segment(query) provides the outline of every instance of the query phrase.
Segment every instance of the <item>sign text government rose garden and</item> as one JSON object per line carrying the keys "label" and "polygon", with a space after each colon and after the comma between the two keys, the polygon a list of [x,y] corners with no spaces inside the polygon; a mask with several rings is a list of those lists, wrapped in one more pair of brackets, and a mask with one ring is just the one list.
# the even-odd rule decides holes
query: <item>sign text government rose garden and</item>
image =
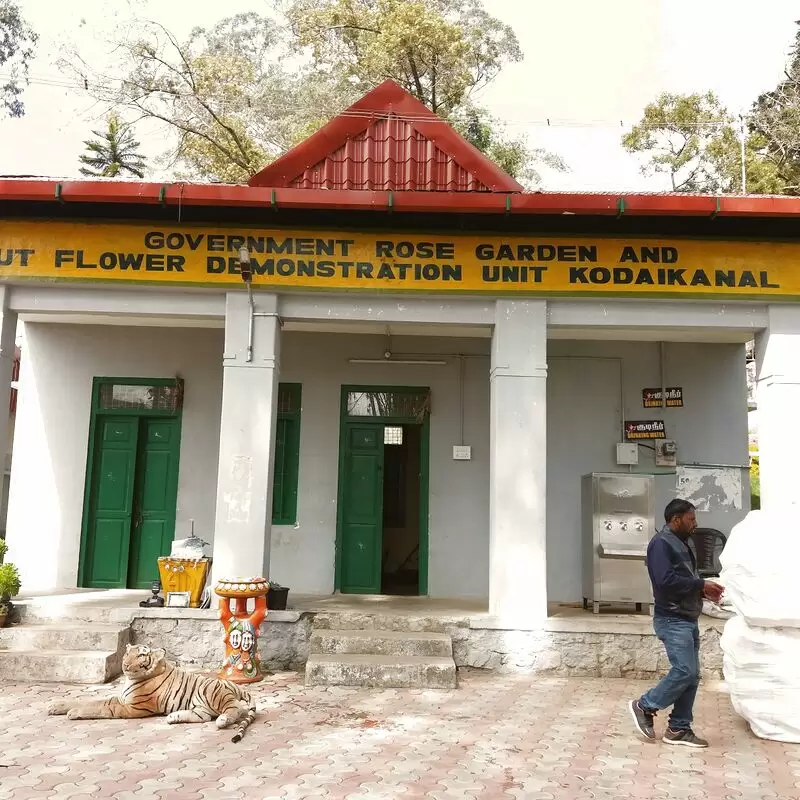
{"label": "sign text government rose garden and", "polygon": [[[377,239],[374,244],[374,261],[352,260],[357,240],[218,234],[189,234],[148,231],[144,237],[144,251],[137,253],[103,252],[97,258],[97,264],[87,260],[83,250],[56,249],[55,266],[59,268],[74,262],[77,269],[124,270],[183,273],[187,257],[168,252],[189,248],[191,252],[232,253],[237,255],[206,255],[206,269],[209,274],[241,274],[238,252],[244,246],[250,251],[253,274],[275,277],[339,278],[366,281],[463,282],[463,265],[456,262],[456,242],[438,242]],[[481,263],[481,278],[486,283],[545,283],[550,261],[560,265],[581,261],[585,266],[568,266],[568,281],[574,285],[598,284],[633,285],[780,288],[778,284],[771,283],[767,272],[691,269],[674,266],[652,268],[649,264],[678,264],[679,252],[677,247],[623,246],[617,262],[626,265],[611,268],[599,265],[597,245],[537,244],[494,244],[482,242],[475,247],[475,259]]]}
{"label": "sign text government rose garden and", "polygon": [[572,237],[534,241],[519,238],[483,236],[434,237],[405,234],[381,234],[221,230],[196,228],[176,230],[148,228],[141,225],[99,225],[52,222],[0,224],[0,276],[84,279],[117,279],[183,283],[226,283],[240,280],[239,249],[247,247],[256,282],[279,286],[480,291],[503,293],[509,291],[576,292],[584,291],[717,293],[746,294],[800,294],[800,277],[786,284],[785,271],[800,259],[800,252],[776,251],[779,258],[757,243],[744,243],[680,240],[664,244],[648,240],[591,239]]}

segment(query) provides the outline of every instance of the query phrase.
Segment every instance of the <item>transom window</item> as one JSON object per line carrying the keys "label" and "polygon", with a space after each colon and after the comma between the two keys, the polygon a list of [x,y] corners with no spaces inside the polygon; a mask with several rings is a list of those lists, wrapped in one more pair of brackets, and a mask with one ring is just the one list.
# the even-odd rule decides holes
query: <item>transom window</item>
{"label": "transom window", "polygon": [[347,394],[346,411],[348,417],[380,417],[414,419],[421,419],[430,409],[430,393],[426,391],[349,391]]}
{"label": "transom window", "polygon": [[179,408],[180,402],[181,387],[179,383],[167,385],[132,384],[107,382],[100,385],[99,398],[100,410],[107,410],[140,409],[173,412]]}

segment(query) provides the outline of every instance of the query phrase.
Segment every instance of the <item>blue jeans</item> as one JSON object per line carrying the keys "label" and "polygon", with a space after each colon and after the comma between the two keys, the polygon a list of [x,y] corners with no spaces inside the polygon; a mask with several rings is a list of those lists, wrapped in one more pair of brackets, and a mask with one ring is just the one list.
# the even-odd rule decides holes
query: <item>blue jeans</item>
{"label": "blue jeans", "polygon": [[700,679],[699,646],[699,630],[697,621],[692,621],[676,617],[658,617],[654,618],[654,628],[657,636],[664,644],[671,665],[671,669],[658,685],[647,692],[641,697],[639,703],[643,709],[656,711],[672,706],[672,710],[669,720],[670,730],[690,730],[693,718],[693,706]]}

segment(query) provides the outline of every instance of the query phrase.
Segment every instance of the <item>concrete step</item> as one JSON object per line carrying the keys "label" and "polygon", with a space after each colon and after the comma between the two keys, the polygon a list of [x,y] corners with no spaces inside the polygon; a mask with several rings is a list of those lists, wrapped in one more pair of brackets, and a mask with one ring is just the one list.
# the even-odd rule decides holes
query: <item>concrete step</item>
{"label": "concrete step", "polygon": [[64,683],[97,684],[108,682],[120,674],[122,654],[116,651],[40,650],[0,650],[0,683],[42,683],[53,682]]}
{"label": "concrete step", "polygon": [[108,651],[122,651],[130,641],[130,628],[112,625],[94,624],[23,624],[0,629],[0,650],[28,650],[87,651],[91,650]]}
{"label": "concrete step", "polygon": [[441,633],[377,630],[318,630],[314,629],[310,639],[310,653],[315,654],[359,654],[368,655],[452,657],[453,653],[451,636]]}
{"label": "concrete step", "polygon": [[317,613],[314,617],[314,630],[374,630],[445,633],[455,627],[469,627],[469,617],[426,616],[422,614],[385,614],[354,611],[326,611]]}
{"label": "concrete step", "polygon": [[449,689],[457,688],[457,673],[453,657],[368,655],[360,654],[311,654],[306,664],[305,681],[306,686],[342,686],[380,688],[416,688]]}
{"label": "concrete step", "polygon": [[138,609],[135,603],[130,606],[122,607],[95,605],[78,605],[62,606],[47,602],[40,604],[33,602],[15,601],[15,607],[19,608],[22,624],[53,625],[59,624],[72,625],[78,624],[85,625],[99,624],[104,625],[114,624],[119,625],[127,625]]}

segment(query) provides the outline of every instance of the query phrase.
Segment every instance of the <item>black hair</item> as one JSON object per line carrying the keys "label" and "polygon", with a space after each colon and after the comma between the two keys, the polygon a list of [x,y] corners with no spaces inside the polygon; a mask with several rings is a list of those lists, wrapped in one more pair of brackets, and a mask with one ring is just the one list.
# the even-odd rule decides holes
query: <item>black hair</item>
{"label": "black hair", "polygon": [[696,510],[696,507],[688,501],[681,499],[674,499],[668,503],[665,509],[664,514],[665,521],[668,523],[676,516],[682,516],[685,514]]}

